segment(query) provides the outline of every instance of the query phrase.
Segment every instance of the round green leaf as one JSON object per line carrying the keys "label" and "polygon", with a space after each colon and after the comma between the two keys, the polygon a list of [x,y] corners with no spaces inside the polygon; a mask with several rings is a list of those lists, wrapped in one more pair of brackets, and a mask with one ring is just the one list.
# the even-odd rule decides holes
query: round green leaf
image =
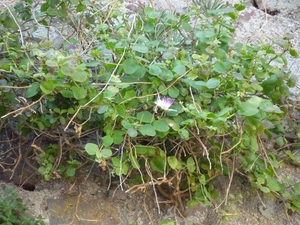
{"label": "round green leaf", "polygon": [[142,78],[146,73],[146,68],[142,66],[139,66],[135,72],[131,74],[131,77],[135,79]]}
{"label": "round green leaf", "polygon": [[87,94],[87,90],[83,87],[79,87],[75,86],[71,88],[72,92],[73,92],[74,98],[78,100],[83,99],[85,98]]}
{"label": "round green leaf", "polygon": [[168,93],[171,98],[177,98],[179,95],[179,91],[176,87],[172,87],[168,89]]}
{"label": "round green leaf", "polygon": [[71,167],[68,167],[66,171],[66,175],[69,177],[74,177],[75,173],[75,169]]}
{"label": "round green leaf", "polygon": [[107,148],[105,148],[101,150],[101,154],[103,158],[108,158],[112,156],[112,152],[111,149]]}
{"label": "round green leaf", "polygon": [[206,84],[206,87],[210,89],[214,89],[220,84],[220,80],[216,78],[212,78],[208,80]]}
{"label": "round green leaf", "polygon": [[162,69],[158,66],[152,64],[152,65],[149,66],[149,72],[150,74],[155,76],[159,75],[162,71]]}
{"label": "round green leaf", "polygon": [[48,80],[43,82],[40,84],[40,89],[41,89],[43,93],[47,94],[51,94],[54,88],[54,82],[52,80]]}
{"label": "round green leaf", "polygon": [[116,144],[120,144],[122,143],[124,139],[123,137],[125,132],[121,130],[115,130],[113,133],[112,137],[113,139],[113,143]]}
{"label": "round green leaf", "polygon": [[145,123],[151,123],[154,119],[154,115],[148,111],[143,111],[138,113],[137,113],[136,117],[140,122]]}
{"label": "round green leaf", "polygon": [[128,135],[131,137],[136,137],[138,135],[138,131],[137,130],[133,128],[129,128],[127,131]]}
{"label": "round green leaf", "polygon": [[152,136],[152,137],[156,135],[156,132],[153,126],[149,124],[144,124],[146,125],[143,125],[138,129],[140,133],[144,136]]}
{"label": "round green leaf", "polygon": [[121,125],[122,123],[122,125],[125,129],[129,129],[132,128],[131,122],[130,124],[127,120],[122,120]]}
{"label": "round green leaf", "polygon": [[169,127],[171,127],[174,131],[178,131],[180,128],[179,124],[174,121],[170,119],[166,119],[167,122]]}
{"label": "round green leaf", "polygon": [[103,137],[102,138],[102,142],[105,147],[110,146],[113,144],[113,138],[111,136],[107,136],[107,135]]}
{"label": "round green leaf", "polygon": [[270,189],[266,187],[261,186],[260,189],[261,191],[265,193],[269,193],[270,191]]}
{"label": "round green leaf", "polygon": [[49,7],[48,7],[46,11],[47,14],[51,17],[56,17],[57,15],[57,10],[55,8]]}
{"label": "round green leaf", "polygon": [[72,91],[70,90],[61,90],[60,92],[64,98],[73,98],[74,96]]}
{"label": "round green leaf", "polygon": [[167,132],[169,129],[168,123],[165,121],[167,120],[161,119],[154,121],[153,126],[155,129],[156,130],[160,132]]}
{"label": "round green leaf", "polygon": [[26,98],[30,98],[34,96],[38,93],[39,87],[40,86],[35,85],[37,86],[33,86],[29,87],[26,91],[26,95],[25,93]]}
{"label": "round green leaf", "polygon": [[100,106],[102,107],[98,108],[97,113],[99,114],[103,114],[107,111],[109,107],[107,105],[103,105],[105,106]]}
{"label": "round green leaf", "polygon": [[119,88],[112,86],[108,86],[106,90],[104,92],[104,97],[109,99],[113,97],[118,93],[119,93]]}
{"label": "round green leaf", "polygon": [[224,63],[223,63],[219,61],[217,61],[213,66],[214,71],[218,72],[219,73],[225,73],[226,71],[226,67],[225,69]]}
{"label": "round green leaf", "polygon": [[281,189],[279,182],[274,179],[273,179],[270,177],[268,177],[267,180],[267,185],[270,190],[275,191],[280,191]]}
{"label": "round green leaf", "polygon": [[148,47],[142,44],[134,44],[132,47],[133,50],[141,53],[148,53],[149,50]]}
{"label": "round green leaf", "polygon": [[81,70],[77,70],[73,76],[71,76],[73,80],[78,82],[82,82],[86,81],[88,77],[87,72]]}
{"label": "round green leaf", "polygon": [[262,99],[259,97],[255,96],[245,101],[247,102],[242,102],[238,107],[238,113],[243,116],[252,116],[258,113],[259,112],[258,107],[260,104]]}
{"label": "round green leaf", "polygon": [[99,61],[93,60],[91,61],[86,63],[85,65],[88,67],[95,67],[99,65],[101,63]]}
{"label": "round green leaf", "polygon": [[174,67],[173,70],[174,72],[180,76],[186,73],[186,69],[184,65],[178,65]]}
{"label": "round green leaf", "polygon": [[99,152],[99,148],[98,145],[97,145],[93,143],[87,143],[85,146],[85,148],[86,152],[90,155],[96,155],[97,152]]}
{"label": "round green leaf", "polygon": [[118,116],[122,117],[123,119],[125,117],[126,111],[125,107],[122,105],[118,105],[114,107],[117,107],[115,108],[117,112]]}
{"label": "round green leaf", "polygon": [[69,64],[65,64],[61,69],[61,71],[64,75],[68,76],[72,76],[74,73],[75,75],[76,69],[74,68],[75,67]]}
{"label": "round green leaf", "polygon": [[138,61],[134,60],[136,59],[128,58],[130,59],[126,59],[123,63],[122,66],[124,70],[124,72],[128,74],[132,74],[137,71],[138,67],[139,69],[139,65]]}
{"label": "round green leaf", "polygon": [[190,33],[193,29],[193,27],[187,22],[182,22],[182,26],[185,31],[186,32]]}

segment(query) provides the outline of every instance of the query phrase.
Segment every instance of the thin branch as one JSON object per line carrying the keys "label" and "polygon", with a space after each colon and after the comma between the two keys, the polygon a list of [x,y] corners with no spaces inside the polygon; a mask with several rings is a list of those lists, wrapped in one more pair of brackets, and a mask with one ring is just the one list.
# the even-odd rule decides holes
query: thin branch
{"label": "thin branch", "polygon": [[37,101],[35,101],[32,103],[24,107],[18,109],[6,114],[1,117],[2,119],[7,117],[12,114],[19,113],[21,113],[25,110],[38,103],[47,95],[46,94],[42,95]]}

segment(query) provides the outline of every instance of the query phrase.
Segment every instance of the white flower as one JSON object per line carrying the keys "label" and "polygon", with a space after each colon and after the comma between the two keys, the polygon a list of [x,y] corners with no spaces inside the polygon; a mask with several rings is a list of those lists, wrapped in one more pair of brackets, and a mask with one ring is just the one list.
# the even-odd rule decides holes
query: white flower
{"label": "white flower", "polygon": [[171,98],[167,98],[163,97],[163,98],[158,97],[158,98],[155,102],[156,106],[162,108],[163,110],[170,111],[177,111],[173,109],[169,109],[174,102],[175,100]]}

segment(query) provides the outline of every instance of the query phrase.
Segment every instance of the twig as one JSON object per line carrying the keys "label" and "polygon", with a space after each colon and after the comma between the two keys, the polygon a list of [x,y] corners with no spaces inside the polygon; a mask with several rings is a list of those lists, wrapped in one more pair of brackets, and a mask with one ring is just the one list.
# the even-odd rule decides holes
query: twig
{"label": "twig", "polygon": [[212,164],[210,158],[209,157],[209,153],[206,147],[202,141],[200,137],[195,137],[198,141],[204,150],[206,155],[206,157],[209,163],[209,168],[211,169],[212,168]]}
{"label": "twig", "polygon": [[36,101],[35,101],[32,103],[24,107],[18,109],[6,114],[0,118],[2,118],[2,119],[12,114],[16,113],[20,113],[34,105],[42,100],[46,95],[45,93],[44,95],[43,95]]}
{"label": "twig", "polygon": [[[18,26],[18,30],[20,34],[22,46],[25,46],[25,44],[23,36],[22,30],[19,24],[13,14],[9,8],[6,4],[3,4],[6,8],[16,24]],[[27,52],[25,50],[25,53],[27,57],[31,63],[32,66],[38,71],[39,71],[35,66],[31,59],[30,58]]]}
{"label": "twig", "polygon": [[18,152],[18,156],[19,155],[16,163],[12,171],[12,174],[9,180],[11,180],[14,175],[15,171],[19,164],[22,158],[22,150],[21,146],[22,146],[21,144],[22,136],[19,136]]}
{"label": "twig", "polygon": [[230,189],[232,182],[235,169],[235,165],[236,159],[234,156],[233,161],[232,171],[229,177],[230,179],[229,178],[229,183],[226,190],[225,199],[225,205],[227,205],[228,197]]}
{"label": "twig", "polygon": [[120,151],[121,150],[120,165],[120,173],[119,175],[120,187],[123,192],[124,189],[122,183],[123,183],[122,180],[122,168],[123,170],[122,166],[123,162],[122,163],[123,159],[123,155],[125,143],[126,137],[127,139],[127,134],[125,134],[123,143],[122,143],[121,147]]}
{"label": "twig", "polygon": [[[161,214],[160,206],[158,201],[157,192],[156,191],[154,181],[152,185],[155,197],[155,199],[157,206],[158,210],[158,214]],[[153,177],[151,175],[150,179],[151,177],[151,181],[153,181]]]}

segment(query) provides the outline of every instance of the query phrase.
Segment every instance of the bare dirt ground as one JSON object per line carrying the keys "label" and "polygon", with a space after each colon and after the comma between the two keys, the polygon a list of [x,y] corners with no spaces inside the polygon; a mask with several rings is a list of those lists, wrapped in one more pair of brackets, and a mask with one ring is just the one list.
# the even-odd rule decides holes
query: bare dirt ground
{"label": "bare dirt ground", "polygon": [[[65,180],[59,179],[49,182],[44,181],[40,175],[26,164],[24,160],[14,161],[20,153],[24,154],[33,141],[29,139],[21,139],[8,129],[1,133],[0,144],[0,163],[11,163],[11,170],[17,162],[17,166],[14,171],[0,169],[0,195],[6,187],[17,187],[17,192],[24,200],[29,209],[31,215],[41,214],[45,219],[46,224],[52,225],[65,224],[98,224],[113,225],[118,224],[122,225],[137,224],[157,224],[161,221],[173,221],[177,224],[196,225],[211,225],[220,224],[224,225],[245,224],[272,224],[276,225],[289,224],[300,224],[300,214],[287,212],[283,203],[272,196],[254,190],[244,178],[236,176],[231,185],[231,194],[227,204],[216,201],[214,205],[210,207],[201,204],[196,206],[186,208],[185,213],[186,218],[181,217],[174,204],[170,204],[164,197],[158,194],[159,205],[156,204],[154,191],[150,188],[133,194],[126,193],[127,187],[121,190],[119,186],[119,178],[113,178],[111,187],[107,191],[108,183],[108,174],[91,165],[87,165],[76,175],[75,179]],[[248,4],[248,9],[241,13],[241,20],[238,26],[237,37],[242,41],[264,41],[270,36],[279,38],[288,34],[294,35],[292,41],[296,48],[300,51],[299,22],[300,15],[298,11],[300,5],[297,0],[284,1],[285,6],[280,5],[280,1],[266,1],[269,8],[282,10],[277,16],[268,16],[261,10],[255,8]],[[178,10],[185,10],[189,7],[187,3],[179,1],[175,4],[168,0],[157,2],[157,6],[166,8],[173,7]],[[214,184],[215,189],[219,190],[224,198],[229,182],[228,177],[219,177]],[[282,173],[288,174],[296,180],[300,180],[300,168],[288,165],[280,169]],[[289,59],[291,68],[295,74],[299,75],[299,60]],[[14,0],[0,0],[0,6],[5,7],[17,1]],[[127,1],[128,5],[135,1]]]}

